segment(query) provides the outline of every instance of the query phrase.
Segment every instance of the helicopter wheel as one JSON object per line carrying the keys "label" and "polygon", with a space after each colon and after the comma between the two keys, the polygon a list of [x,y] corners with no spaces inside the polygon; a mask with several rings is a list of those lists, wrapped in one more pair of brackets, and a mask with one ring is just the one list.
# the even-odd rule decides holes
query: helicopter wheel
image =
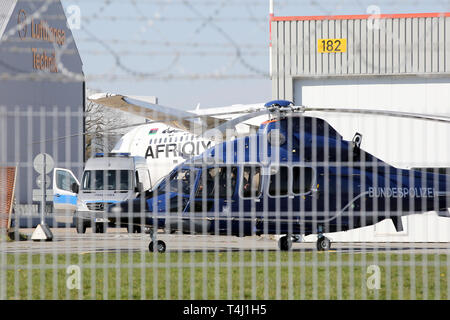
{"label": "helicopter wheel", "polygon": [[154,243],[152,240],[149,245],[149,250],[150,252],[154,252],[154,249],[156,249],[156,251],[160,253],[164,253],[166,250],[166,245],[164,241],[158,239],[156,248],[154,248]]}
{"label": "helicopter wheel", "polygon": [[322,236],[318,238],[317,243],[317,250],[320,251],[326,251],[330,250],[331,246],[331,241],[327,238],[324,236]]}
{"label": "helicopter wheel", "polygon": [[278,244],[281,251],[289,251],[291,249],[292,245],[292,241],[290,236],[284,236],[280,238]]}

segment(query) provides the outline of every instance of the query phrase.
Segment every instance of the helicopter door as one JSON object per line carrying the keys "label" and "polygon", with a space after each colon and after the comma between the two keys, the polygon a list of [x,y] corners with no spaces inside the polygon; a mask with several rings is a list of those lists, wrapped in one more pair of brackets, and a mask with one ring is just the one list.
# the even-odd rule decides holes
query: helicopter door
{"label": "helicopter door", "polygon": [[77,204],[77,195],[79,188],[79,182],[70,170],[65,169],[61,168],[55,168],[53,174],[53,206],[56,211],[75,211]]}
{"label": "helicopter door", "polygon": [[271,210],[279,210],[310,211],[312,202],[313,191],[312,187],[314,176],[314,170],[310,167],[294,165],[294,166],[279,165],[281,166],[271,166],[271,174],[269,177],[269,185],[268,192],[270,201],[269,202],[269,206]]}
{"label": "helicopter door", "polygon": [[221,211],[224,204],[232,203],[235,192],[237,181],[237,167],[230,167],[223,166],[219,167],[212,167],[202,170],[202,174],[198,176],[197,189],[190,207],[186,212],[210,212],[213,210]]}

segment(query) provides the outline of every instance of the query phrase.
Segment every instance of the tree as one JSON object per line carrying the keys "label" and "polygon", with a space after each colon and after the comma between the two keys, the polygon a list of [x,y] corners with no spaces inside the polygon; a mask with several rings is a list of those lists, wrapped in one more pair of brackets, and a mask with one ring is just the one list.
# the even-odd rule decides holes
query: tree
{"label": "tree", "polygon": [[[88,158],[99,152],[110,152],[119,140],[121,136],[131,129],[126,128],[121,128],[132,124],[124,111],[116,110],[94,103],[90,100],[86,100],[85,119],[85,139],[86,157]],[[86,95],[87,97],[92,93],[88,91]]]}

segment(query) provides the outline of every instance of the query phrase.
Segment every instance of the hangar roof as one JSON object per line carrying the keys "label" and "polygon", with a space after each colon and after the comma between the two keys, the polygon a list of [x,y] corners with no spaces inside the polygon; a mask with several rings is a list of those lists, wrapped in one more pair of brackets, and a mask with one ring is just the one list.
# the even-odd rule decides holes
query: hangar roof
{"label": "hangar roof", "polygon": [[271,19],[273,21],[295,21],[318,20],[345,20],[368,19],[372,18],[387,19],[412,18],[431,18],[446,17],[450,17],[450,12],[436,12],[434,13],[417,13],[395,14],[390,14],[368,15],[342,15],[308,16],[279,16],[281,17],[272,16]]}
{"label": "hangar roof", "polygon": [[17,2],[17,0],[2,0],[0,3],[0,40],[3,36],[3,34],[10,19],[10,17],[14,9]]}

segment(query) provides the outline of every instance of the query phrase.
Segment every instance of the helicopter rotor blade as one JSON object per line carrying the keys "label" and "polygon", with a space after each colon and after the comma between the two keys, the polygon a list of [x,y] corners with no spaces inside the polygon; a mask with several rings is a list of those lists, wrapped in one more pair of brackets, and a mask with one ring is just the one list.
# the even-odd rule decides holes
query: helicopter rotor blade
{"label": "helicopter rotor blade", "polygon": [[113,131],[120,129],[124,129],[128,128],[141,126],[150,124],[159,122],[157,121],[149,121],[151,122],[133,124],[122,126],[101,130],[91,132],[87,132],[77,133],[71,135],[63,136],[57,138],[38,141],[35,141],[30,144],[36,144],[40,143],[56,141],[85,135],[96,135],[96,134],[108,132]]}
{"label": "helicopter rotor blade", "polygon": [[[60,140],[67,139],[83,135],[93,135],[123,129],[135,127],[145,125],[157,123],[161,123],[161,121],[149,121],[145,123],[140,123],[127,125],[111,128],[89,132],[83,132],[51,139],[35,141],[30,144],[36,144],[40,143],[51,142]],[[209,114],[209,116],[215,116],[232,115],[245,113],[254,111],[254,109],[250,109],[248,110],[243,110],[231,112],[224,112]],[[203,115],[197,115],[199,116],[194,116],[182,117],[187,119],[198,118],[202,119]],[[167,121],[173,120],[177,120],[180,118],[174,119],[176,118],[169,118],[168,116]]]}
{"label": "helicopter rotor blade", "polygon": [[237,125],[245,121],[265,114],[269,114],[271,110],[267,109],[263,109],[265,110],[260,110],[240,116],[230,120],[214,128],[208,130],[203,133],[202,137],[206,139],[214,139],[218,137],[218,136],[222,137],[226,132],[226,131],[231,129],[235,131],[236,125]]}
{"label": "helicopter rotor blade", "polygon": [[414,119],[439,122],[444,123],[450,123],[450,117],[442,115],[436,115],[420,113],[416,113],[397,111],[393,111],[378,109],[359,109],[343,108],[321,107],[295,106],[281,107],[272,105],[263,110],[260,109],[250,113],[237,117],[222,124],[212,129],[207,130],[203,135],[204,138],[211,139],[213,140],[218,137],[223,137],[227,130],[235,130],[236,125],[249,119],[257,117],[264,114],[271,114],[286,115],[290,113],[300,113],[315,112],[334,113],[355,114],[368,115],[383,116]]}
{"label": "helicopter rotor blade", "polygon": [[415,119],[420,120],[434,121],[439,122],[450,123],[450,117],[441,115],[436,115],[420,113],[416,113],[397,111],[384,110],[370,109],[362,109],[342,108],[320,107],[312,107],[302,106],[299,111],[306,112],[316,112],[337,113],[356,114],[369,115],[384,116]]}
{"label": "helicopter rotor blade", "polygon": [[[338,108],[330,107],[292,106],[288,108],[278,108],[274,107],[268,108],[251,108],[247,110],[243,110],[231,112],[221,112],[207,115],[211,117],[229,115],[244,114],[222,123],[216,127],[207,130],[203,132],[202,137],[213,140],[219,136],[223,137],[227,130],[236,130],[236,125],[253,118],[266,114],[271,114],[279,112],[279,114],[298,113],[316,112],[331,113],[356,114],[365,115],[383,116],[414,119],[446,123],[450,123],[450,117],[442,115],[436,115],[420,113],[416,113],[375,109]],[[126,125],[92,132],[84,132],[56,138],[39,141],[35,141],[30,144],[35,144],[56,141],[64,139],[71,138],[82,135],[92,135],[144,125],[162,122],[157,120],[144,123]],[[201,118],[204,117],[200,114],[187,116],[181,118]],[[166,120],[171,120],[169,116]],[[172,120],[179,120],[180,118]]]}

